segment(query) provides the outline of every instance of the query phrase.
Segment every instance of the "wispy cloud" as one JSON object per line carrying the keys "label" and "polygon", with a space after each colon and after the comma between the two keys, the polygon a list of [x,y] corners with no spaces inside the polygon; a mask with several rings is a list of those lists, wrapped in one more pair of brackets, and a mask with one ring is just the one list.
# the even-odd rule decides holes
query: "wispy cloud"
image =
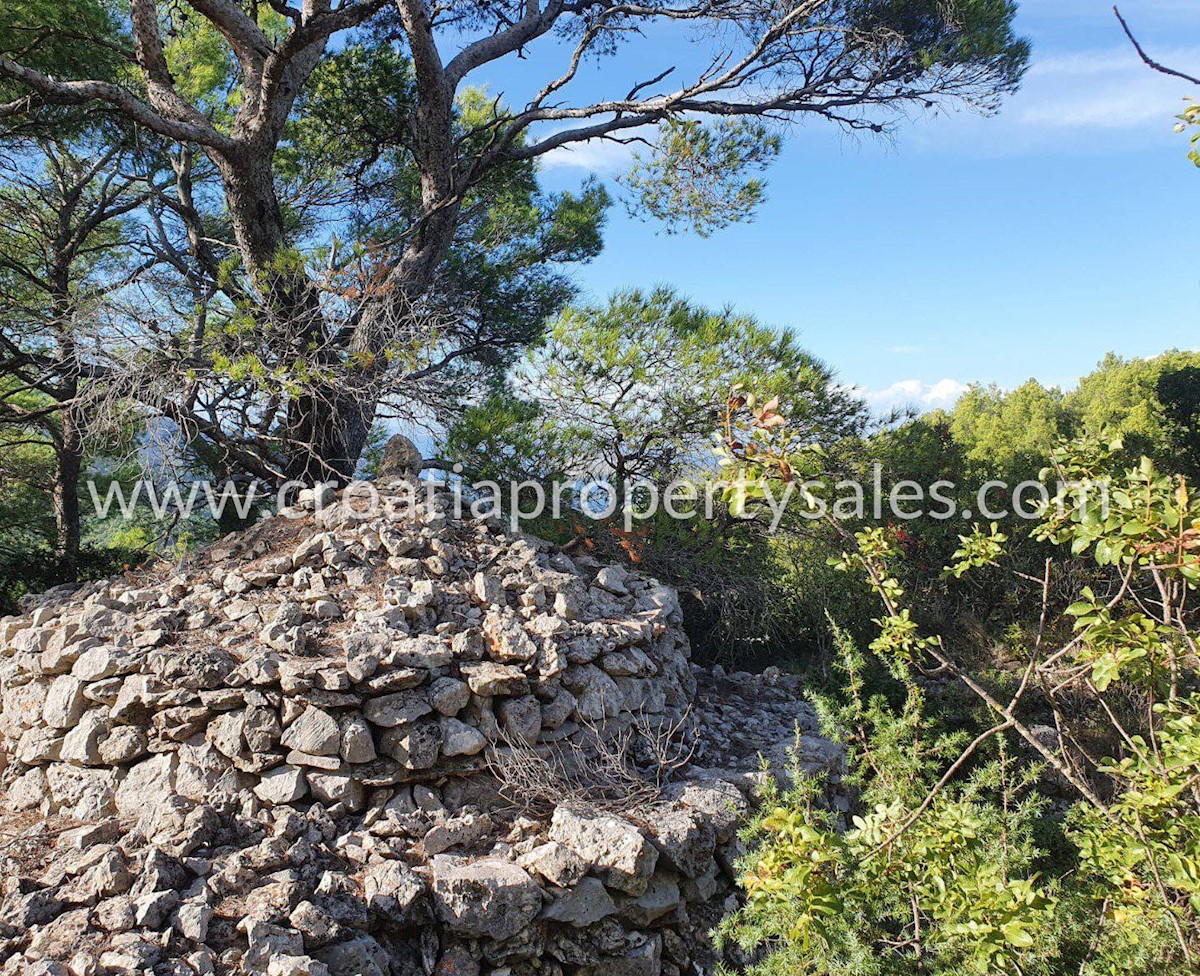
{"label": "wispy cloud", "polygon": [[602,175],[615,175],[628,170],[634,151],[634,147],[600,140],[590,141],[557,148],[547,153],[542,159],[542,166],[551,169],[579,169]]}
{"label": "wispy cloud", "polygon": [[[990,153],[1010,154],[1094,151],[1101,147],[1121,152],[1135,140],[1140,143],[1149,138],[1171,139],[1176,116],[1183,110],[1185,97],[1199,95],[1184,81],[1156,73],[1143,64],[1128,44],[1035,58],[1019,91],[1008,100],[997,117],[985,119],[968,113],[948,114],[925,126],[914,127],[905,138],[928,148],[960,147]],[[1200,69],[1200,47],[1156,48],[1153,55],[1164,63]],[[1098,146],[1097,135],[1104,137]]]}
{"label": "wispy cloud", "polygon": [[[1190,88],[1185,82],[1153,72],[1143,65],[1130,47],[1117,48],[1046,58],[1033,64],[1028,74],[1023,92],[1014,103],[1013,118],[1018,124],[1036,126],[1115,129],[1137,128],[1150,124],[1166,125],[1182,109],[1182,99]],[[1154,52],[1163,63],[1187,66],[1200,64],[1200,48],[1176,48]]]}
{"label": "wispy cloud", "polygon": [[[904,130],[903,143],[934,149],[962,149],[1000,155],[1095,150],[1096,134],[1103,134],[1103,144],[1114,151],[1126,148],[1131,140],[1157,136],[1170,140],[1176,116],[1182,111],[1184,96],[1199,95],[1186,82],[1153,71],[1143,64],[1131,46],[1121,38],[1113,21],[1114,43],[1108,46],[1042,56],[1035,47],[1034,58],[1019,91],[1005,102],[997,118],[983,118],[971,112],[944,111]],[[626,171],[641,145],[596,139],[555,149],[542,158],[542,166],[556,170],[575,169],[610,177]],[[1200,71],[1200,46],[1155,46],[1152,55],[1162,63]],[[623,138],[651,137],[654,129],[648,125],[623,134]],[[559,122],[538,132],[542,139],[569,126]]]}

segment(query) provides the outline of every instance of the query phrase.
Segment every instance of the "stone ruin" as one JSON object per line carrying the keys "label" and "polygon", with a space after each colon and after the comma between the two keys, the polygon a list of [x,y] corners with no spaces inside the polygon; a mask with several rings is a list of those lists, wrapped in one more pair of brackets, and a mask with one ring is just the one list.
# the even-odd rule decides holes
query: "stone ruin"
{"label": "stone ruin", "polygon": [[26,600],[23,614],[0,621],[0,975],[269,973],[273,976],[668,976],[708,972],[716,960],[704,933],[732,904],[739,819],[747,812],[762,753],[786,763],[785,746],[798,744],[804,764],[836,776],[841,753],[814,733],[815,717],[779,674],[728,676],[692,666],[675,591],[639,575],[503,531],[488,519],[456,518],[450,494],[415,489],[411,479],[338,491],[324,486],[302,492],[296,505],[175,565],[164,564]]}

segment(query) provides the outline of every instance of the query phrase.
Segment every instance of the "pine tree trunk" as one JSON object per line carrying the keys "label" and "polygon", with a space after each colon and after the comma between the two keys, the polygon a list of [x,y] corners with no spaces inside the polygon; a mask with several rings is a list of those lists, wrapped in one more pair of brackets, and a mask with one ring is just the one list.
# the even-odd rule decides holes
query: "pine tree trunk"
{"label": "pine tree trunk", "polygon": [[56,527],[55,553],[58,561],[58,574],[61,581],[72,582],[77,578],[81,532],[78,484],[83,464],[85,418],[77,401],[81,382],[79,356],[73,329],[74,310],[71,299],[68,274],[69,264],[60,259],[51,277],[60,384],[57,395],[60,405],[58,417],[59,432],[55,442],[55,467],[52,498]]}
{"label": "pine tree trunk", "polygon": [[376,407],[375,399],[367,397],[357,398],[347,392],[318,387],[293,401],[289,408],[288,424],[289,450],[288,479],[309,484],[332,481],[342,484],[352,479],[369,434]]}
{"label": "pine tree trunk", "polygon": [[52,494],[56,528],[56,552],[59,575],[63,581],[75,581],[78,573],[78,560],[81,538],[81,521],[78,484],[83,462],[82,437],[74,406],[68,406],[61,412],[62,438],[56,449],[55,481]]}
{"label": "pine tree trunk", "polygon": [[[285,425],[286,478],[308,484],[331,481],[342,483],[352,479],[373,423],[380,393],[373,377],[357,366],[353,386],[341,383],[344,353],[361,353],[366,358],[381,358],[389,341],[389,331],[370,326],[368,310],[354,328],[347,347],[336,346],[327,329],[317,289],[305,274],[283,259],[286,239],[269,153],[250,153],[238,159],[215,159],[222,172],[232,225],[243,258],[272,321],[264,323],[268,341],[280,342],[285,350],[305,349],[313,367],[328,371],[332,379],[317,381],[289,403]],[[430,214],[389,277],[386,291],[412,301],[432,286],[438,267],[450,249],[460,216],[460,203],[452,192],[452,153],[447,145],[422,146],[429,172],[422,172],[422,200]],[[449,134],[449,94],[434,105],[424,106]]]}

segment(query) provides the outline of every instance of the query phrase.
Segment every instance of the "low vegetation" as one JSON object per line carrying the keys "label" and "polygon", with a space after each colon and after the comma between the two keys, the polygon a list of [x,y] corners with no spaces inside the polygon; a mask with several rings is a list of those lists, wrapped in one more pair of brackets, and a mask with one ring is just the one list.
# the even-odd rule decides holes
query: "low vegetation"
{"label": "low vegetation", "polygon": [[[845,823],[821,806],[818,789],[798,773],[791,789],[775,788],[746,836],[755,846],[742,865],[747,904],[721,926],[720,937],[767,954],[754,968],[757,973],[1153,973],[1194,969],[1200,946],[1200,703],[1194,594],[1200,579],[1200,503],[1185,477],[1161,472],[1147,456],[1125,470],[1121,443],[1088,439],[1062,445],[1042,475],[1065,483],[1029,534],[1049,547],[1038,575],[1012,565],[1009,536],[994,524],[963,535],[942,576],[949,581],[1008,571],[1010,588],[1029,610],[967,642],[929,630],[896,574],[904,555],[893,531],[881,526],[843,535],[847,547],[832,560],[838,569],[864,578],[880,607],[867,657],[835,623],[837,682],[821,700],[827,732],[847,744],[860,801]],[[731,449],[746,474],[759,481],[786,478],[785,455]]]}

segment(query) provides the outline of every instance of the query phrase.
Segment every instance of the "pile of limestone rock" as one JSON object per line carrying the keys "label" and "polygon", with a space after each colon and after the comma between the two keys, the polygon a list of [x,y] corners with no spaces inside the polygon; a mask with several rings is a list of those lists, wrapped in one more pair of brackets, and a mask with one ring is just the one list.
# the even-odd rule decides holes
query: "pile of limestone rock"
{"label": "pile of limestone rock", "polygon": [[[178,565],[157,567],[29,600],[26,613],[0,622],[0,973],[234,973],[444,976],[568,973],[643,976],[705,970],[713,961],[703,933],[730,903],[738,827],[758,765],[748,759],[800,734],[801,749],[835,773],[840,756],[814,735],[808,708],[779,687],[745,695],[765,703],[754,735],[729,738],[728,712],[710,678],[700,701],[675,591],[616,566],[605,566],[457,512],[454,496],[398,481],[384,489],[309,490],[290,508]],[[610,774],[595,804],[579,788],[597,751],[651,784],[616,803]],[[573,768],[558,805],[551,803],[565,758]],[[635,755],[645,733],[659,746]],[[685,759],[664,761],[664,741]],[[529,775],[548,778],[531,792]]]}

